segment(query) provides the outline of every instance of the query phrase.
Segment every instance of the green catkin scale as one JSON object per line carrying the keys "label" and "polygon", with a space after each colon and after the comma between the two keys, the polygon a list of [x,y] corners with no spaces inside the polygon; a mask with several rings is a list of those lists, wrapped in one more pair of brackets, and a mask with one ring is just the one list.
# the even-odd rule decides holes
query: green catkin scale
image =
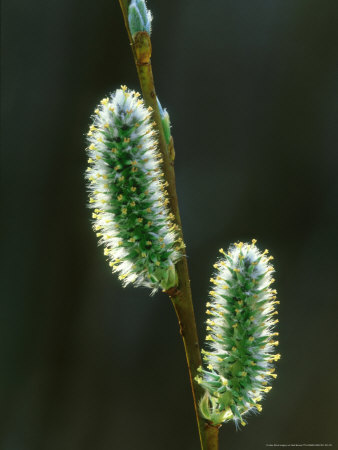
{"label": "green catkin scale", "polygon": [[165,290],[177,285],[176,263],[182,255],[183,242],[177,236],[177,226],[173,222],[174,216],[166,209],[169,202],[166,189],[167,182],[163,181],[163,174],[160,167],[162,161],[157,149],[156,133],[151,122],[151,108],[146,109],[139,94],[123,86],[109,97],[102,100],[93,117],[93,121],[88,134],[89,145],[87,149],[89,166],[86,172],[89,192],[89,206],[93,209],[94,229],[100,239],[99,243],[105,246],[104,252],[114,272],[118,272],[125,285],[131,283],[152,288],[154,293],[158,288]]}
{"label": "green catkin scale", "polygon": [[250,411],[261,411],[260,399],[272,388],[268,385],[272,379],[277,377],[272,363],[281,357],[273,352],[279,343],[273,339],[279,334],[272,331],[277,321],[275,307],[279,303],[276,299],[276,290],[271,289],[273,266],[268,262],[274,258],[267,256],[267,249],[262,254],[255,245],[256,239],[250,244],[238,243],[230,247],[228,254],[221,249],[222,256],[214,266],[216,270],[211,281],[214,285],[210,293],[210,300],[207,304],[207,340],[208,351],[202,350],[206,367],[199,369],[200,375],[195,378],[204,388],[206,392],[200,403],[200,409],[203,416],[215,425],[233,419],[235,423],[245,425],[243,416]]}

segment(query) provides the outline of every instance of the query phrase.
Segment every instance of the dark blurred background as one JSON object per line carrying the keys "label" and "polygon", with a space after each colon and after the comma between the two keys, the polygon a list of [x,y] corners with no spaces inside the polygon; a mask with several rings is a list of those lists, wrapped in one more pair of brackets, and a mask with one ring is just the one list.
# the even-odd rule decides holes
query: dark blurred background
{"label": "dark blurred background", "polygon": [[[1,365],[1,450],[197,450],[199,446],[185,359],[174,311],[167,297],[162,294],[150,298],[147,289],[122,288],[116,276],[112,276],[91,227],[83,174],[86,167],[85,138],[91,113],[101,98],[122,84],[140,90],[134,64],[117,0],[60,0],[42,1],[4,0],[2,7],[2,181],[3,185],[2,288],[0,337]],[[338,444],[337,433],[337,236],[338,3],[334,1],[298,0],[148,1],[153,13],[153,66],[159,99],[170,112],[175,143],[177,185],[201,343],[205,337],[204,312],[212,266],[221,247],[227,247],[231,242],[256,238],[261,249],[268,248],[274,256],[280,304],[280,353],[277,378],[259,416],[252,416],[247,427],[237,432],[233,424],[223,425],[220,434],[220,450],[264,449],[268,443]]]}

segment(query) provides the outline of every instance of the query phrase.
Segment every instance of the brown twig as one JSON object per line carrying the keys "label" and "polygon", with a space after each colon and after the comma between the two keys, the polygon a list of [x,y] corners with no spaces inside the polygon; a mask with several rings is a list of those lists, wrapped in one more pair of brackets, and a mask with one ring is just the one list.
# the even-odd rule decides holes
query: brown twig
{"label": "brown twig", "polygon": [[[218,450],[217,428],[209,425],[199,416],[198,402],[203,392],[194,379],[201,364],[201,359],[190,285],[187,261],[185,255],[176,265],[179,283],[178,287],[166,291],[172,302],[177,316],[184,345],[193,397],[194,405],[202,450]],[[146,106],[153,108],[153,118],[157,125],[159,146],[163,160],[163,171],[168,184],[168,191],[171,211],[175,217],[175,221],[179,227],[180,236],[183,243],[183,237],[175,183],[174,160],[175,152],[172,137],[167,147],[164,135],[155,89],[151,63],[151,44],[150,37],[147,32],[139,32],[131,37],[128,21],[128,6],[129,0],[119,0],[133,53],[143,96]]]}

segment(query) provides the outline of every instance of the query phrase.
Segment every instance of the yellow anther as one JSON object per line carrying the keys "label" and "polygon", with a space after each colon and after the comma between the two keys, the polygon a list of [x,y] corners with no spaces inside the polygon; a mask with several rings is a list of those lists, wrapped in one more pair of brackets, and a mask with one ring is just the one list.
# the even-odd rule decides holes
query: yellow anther
{"label": "yellow anther", "polygon": [[226,379],[222,377],[222,385],[226,386],[228,384],[228,380],[226,380]]}
{"label": "yellow anther", "polygon": [[[115,171],[117,171],[122,167],[120,165],[116,165],[114,168]],[[121,178],[122,178],[122,177],[121,176]]]}
{"label": "yellow anther", "polygon": [[122,208],[122,214],[125,215],[127,214],[127,208]]}
{"label": "yellow anther", "polygon": [[234,272],[239,273],[240,271],[240,269],[236,268],[235,267]]}
{"label": "yellow anther", "polygon": [[152,224],[152,221],[148,221],[147,224],[149,226],[153,225]]}
{"label": "yellow anther", "polygon": [[214,297],[217,295],[215,291],[210,291],[209,294]]}
{"label": "yellow anther", "polygon": [[97,136],[97,141],[102,143],[103,141],[102,137],[100,135],[98,138]]}
{"label": "yellow anther", "polygon": [[143,102],[140,98],[136,103],[136,106],[139,106],[143,104]]}
{"label": "yellow anther", "polygon": [[105,174],[101,176],[103,177],[102,178],[105,180],[109,177]]}
{"label": "yellow anther", "polygon": [[114,107],[110,106],[109,109],[111,112],[114,112]]}
{"label": "yellow anther", "polygon": [[263,255],[270,253],[269,252],[268,248],[267,250],[266,248],[263,253]]}
{"label": "yellow anther", "polygon": [[127,89],[127,86],[125,85],[121,85],[121,89],[123,90],[124,93]]}
{"label": "yellow anther", "polygon": [[152,245],[152,242],[150,241],[146,241],[146,245]]}
{"label": "yellow anther", "polygon": [[156,266],[160,266],[160,262],[158,261],[155,262]]}
{"label": "yellow anther", "polygon": [[121,280],[125,279],[129,274],[122,274],[124,275],[120,275],[118,278]]}
{"label": "yellow anther", "polygon": [[151,212],[151,208],[149,207],[145,210],[149,213]]}
{"label": "yellow anther", "polygon": [[254,321],[254,317],[252,315],[249,320],[252,321]]}
{"label": "yellow anther", "polygon": [[142,252],[141,255],[143,258],[146,257],[146,253],[144,252]]}
{"label": "yellow anther", "polygon": [[101,102],[102,105],[106,105],[109,101],[109,100],[108,96],[107,98],[102,99]]}
{"label": "yellow anther", "polygon": [[140,218],[140,217],[136,220],[140,223],[144,222],[143,221],[143,218]]}
{"label": "yellow anther", "polygon": [[238,324],[236,323],[232,325],[233,328],[237,328],[238,326]]}
{"label": "yellow anther", "polygon": [[267,393],[273,388],[270,386],[267,387],[262,390],[266,393]]}
{"label": "yellow anther", "polygon": [[210,319],[207,319],[206,323],[208,323],[210,325],[215,326],[215,322]]}
{"label": "yellow anther", "polygon": [[232,351],[236,351],[237,349],[234,345],[232,348]]}
{"label": "yellow anther", "polygon": [[91,144],[89,147],[90,150],[96,150],[96,148],[94,144]]}
{"label": "yellow anther", "polygon": [[132,186],[134,187],[131,187],[131,191],[134,192],[136,191],[136,187]]}
{"label": "yellow anther", "polygon": [[140,95],[139,91],[138,93],[137,91],[134,95],[135,98],[138,98]]}
{"label": "yellow anther", "polygon": [[246,377],[247,376],[247,372],[244,371],[241,373],[242,377]]}
{"label": "yellow anther", "polygon": [[219,251],[220,253],[225,255],[225,253],[222,247],[220,250],[219,248]]}
{"label": "yellow anther", "polygon": [[104,255],[108,256],[107,255],[109,254],[110,250],[107,248],[105,248],[104,251]]}
{"label": "yellow anther", "polygon": [[104,126],[104,128],[109,128],[109,124],[107,123],[105,123]]}
{"label": "yellow anther", "polygon": [[253,366],[255,366],[257,364],[253,361],[252,361],[249,363]]}
{"label": "yellow anther", "polygon": [[135,207],[136,205],[135,201],[132,201],[130,204],[131,207]]}
{"label": "yellow anther", "polygon": [[242,420],[241,419],[241,424],[242,426],[246,426],[246,423]]}
{"label": "yellow anther", "polygon": [[261,412],[262,410],[262,406],[259,404],[257,404],[255,405],[258,411]]}
{"label": "yellow anther", "polygon": [[216,269],[219,267],[217,266],[219,265],[215,264],[212,266]]}
{"label": "yellow anther", "polygon": [[89,201],[89,203],[93,203],[96,201],[92,198],[90,198]]}
{"label": "yellow anther", "polygon": [[254,246],[257,242],[257,240],[256,239],[252,239],[252,243]]}
{"label": "yellow anther", "polygon": [[113,154],[114,152],[114,155],[117,151],[117,149],[113,147],[111,150]]}
{"label": "yellow anther", "polygon": [[213,366],[210,364],[206,367],[210,370],[213,370]]}
{"label": "yellow anther", "polygon": [[213,339],[211,335],[207,335],[206,338],[207,341],[213,341]]}
{"label": "yellow anther", "polygon": [[134,166],[133,166],[131,170],[133,173],[137,172],[138,170],[138,168]]}
{"label": "yellow anther", "polygon": [[248,340],[251,342],[255,341],[254,340],[254,338],[252,335],[251,338],[250,336]]}
{"label": "yellow anther", "polygon": [[95,161],[91,158],[89,158],[88,161],[88,163],[92,163]]}
{"label": "yellow anther", "polygon": [[99,160],[101,159],[101,156],[100,155],[96,155],[96,159]]}
{"label": "yellow anther", "polygon": [[96,109],[95,109],[94,113],[95,111],[95,114],[99,115],[100,114],[100,110],[98,108]]}
{"label": "yellow anther", "polygon": [[150,106],[146,109],[150,112],[154,111],[152,110],[154,109]]}
{"label": "yellow anther", "polygon": [[130,142],[130,138],[126,138],[125,136],[124,141],[124,143],[129,143]]}
{"label": "yellow anther", "polygon": [[133,243],[137,240],[133,237],[128,240],[128,241],[132,243]]}

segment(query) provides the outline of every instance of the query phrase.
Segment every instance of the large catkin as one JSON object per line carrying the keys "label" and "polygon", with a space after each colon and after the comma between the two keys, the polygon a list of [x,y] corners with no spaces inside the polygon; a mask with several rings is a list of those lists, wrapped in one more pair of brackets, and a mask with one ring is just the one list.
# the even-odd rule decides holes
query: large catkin
{"label": "large catkin", "polygon": [[279,342],[273,339],[279,334],[272,331],[277,322],[275,306],[279,303],[276,299],[276,291],[269,287],[274,280],[272,274],[274,270],[270,262],[273,258],[267,256],[268,251],[260,252],[254,239],[251,244],[236,243],[226,253],[221,249],[222,256],[214,266],[216,270],[211,281],[214,285],[210,293],[210,300],[207,304],[207,339],[208,349],[203,351],[206,368],[199,368],[200,375],[196,379],[207,391],[200,403],[200,408],[204,417],[216,425],[232,419],[238,424],[246,425],[243,416],[250,411],[261,411],[260,401],[265,393],[269,392],[271,379],[277,377],[272,363],[281,357],[273,352]]}
{"label": "large catkin", "polygon": [[89,193],[89,206],[93,209],[94,229],[101,243],[105,247],[104,251],[114,272],[118,272],[125,286],[129,283],[149,287],[155,292],[159,288],[166,290],[178,284],[175,264],[182,255],[183,242],[177,235],[177,226],[173,222],[174,217],[168,210],[167,182],[163,180],[161,165],[162,161],[158,151],[156,136],[151,119],[151,108],[146,109],[139,94],[123,86],[109,97],[103,99],[95,112],[88,136],[89,145],[87,149],[89,166],[86,173]]}

